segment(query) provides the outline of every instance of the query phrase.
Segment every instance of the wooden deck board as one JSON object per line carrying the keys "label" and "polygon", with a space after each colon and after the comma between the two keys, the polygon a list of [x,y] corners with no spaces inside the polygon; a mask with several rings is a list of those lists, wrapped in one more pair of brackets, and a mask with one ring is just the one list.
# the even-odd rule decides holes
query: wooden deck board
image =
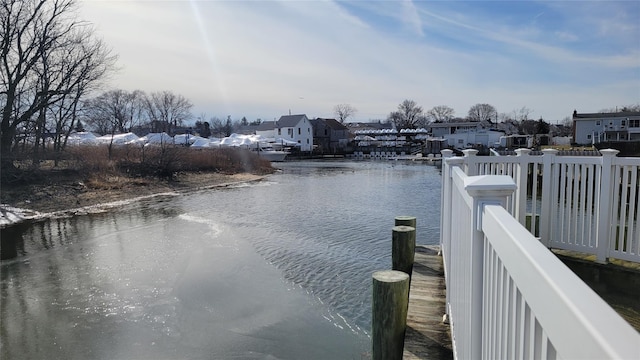
{"label": "wooden deck board", "polygon": [[415,253],[415,257],[410,288],[409,301],[403,359],[453,359],[449,326],[441,321],[445,312],[446,293],[442,259],[438,254],[438,246],[421,246],[417,245]]}

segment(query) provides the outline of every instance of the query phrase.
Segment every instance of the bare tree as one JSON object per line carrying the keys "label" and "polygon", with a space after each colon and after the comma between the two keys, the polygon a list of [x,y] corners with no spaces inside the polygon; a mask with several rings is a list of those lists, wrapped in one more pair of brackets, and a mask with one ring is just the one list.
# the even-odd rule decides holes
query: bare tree
{"label": "bare tree", "polygon": [[337,104],[339,105],[334,106],[334,113],[340,122],[340,123],[344,123],[348,118],[354,115],[357,113],[357,109],[349,104]]}
{"label": "bare tree", "polygon": [[137,90],[130,92],[120,89],[106,91],[95,98],[88,100],[85,106],[85,110],[89,118],[88,123],[96,128],[101,128],[99,132],[103,134],[109,133],[113,134],[117,132],[124,133],[131,131],[133,127],[142,123],[144,116],[144,104],[145,94],[142,90]]}
{"label": "bare tree", "polygon": [[[93,84],[102,79],[115,63],[116,58],[99,39],[94,37],[92,28],[89,24],[76,20],[74,16],[76,9],[75,0],[5,0],[0,3],[0,52],[2,56],[0,60],[0,70],[2,117],[0,128],[0,149],[3,169],[14,168],[11,156],[12,147],[18,127],[28,128],[36,131],[36,137],[41,137],[45,130],[46,109],[59,102],[68,101],[69,97],[80,96]],[[25,126],[35,118],[36,126]]]}
{"label": "bare tree", "polygon": [[527,120],[529,120],[529,116],[533,113],[533,110],[529,109],[528,108],[523,106],[522,108],[515,110],[513,110],[512,115],[514,120],[519,122]]}
{"label": "bare tree", "polygon": [[226,133],[225,128],[225,124],[222,120],[217,117],[212,117],[209,121],[212,135],[218,137],[224,137]]}
{"label": "bare tree", "polygon": [[394,124],[397,129],[411,128],[415,128],[421,125],[426,125],[427,120],[423,113],[422,107],[418,106],[416,102],[412,100],[405,100],[400,104],[398,106],[398,110],[392,113],[388,116],[388,120]]}
{"label": "bare tree", "polygon": [[452,119],[455,112],[453,109],[445,105],[440,105],[434,107],[426,113],[428,117],[429,117],[431,121],[441,123],[448,122]]}
{"label": "bare tree", "polygon": [[145,98],[145,108],[149,118],[152,123],[152,128],[154,132],[159,132],[163,131],[171,134],[177,126],[181,126],[184,122],[192,117],[191,110],[193,106],[190,101],[181,95],[174,94],[170,91],[162,91],[160,92],[154,92]]}
{"label": "bare tree", "polygon": [[500,122],[508,122],[513,121],[513,114],[507,113],[499,113],[497,117],[499,123]]}
{"label": "bare tree", "polygon": [[476,104],[469,109],[468,116],[469,121],[487,121],[492,122],[493,120],[497,120],[497,114],[496,108],[489,104]]}

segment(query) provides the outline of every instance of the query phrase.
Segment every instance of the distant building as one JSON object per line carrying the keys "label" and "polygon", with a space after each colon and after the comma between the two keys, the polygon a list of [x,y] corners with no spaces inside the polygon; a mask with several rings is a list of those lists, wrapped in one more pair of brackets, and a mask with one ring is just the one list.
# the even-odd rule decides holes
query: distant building
{"label": "distant building", "polygon": [[298,115],[289,115],[281,116],[279,120],[275,121],[264,121],[256,128],[255,133],[256,135],[260,135],[266,138],[271,138],[276,140],[281,139],[296,142],[300,147],[300,151],[311,151],[313,148],[313,130],[310,120],[303,114]]}
{"label": "distant building", "polygon": [[462,132],[477,131],[483,130],[489,128],[491,124],[484,122],[470,122],[455,122],[435,123],[431,123],[427,126],[427,130],[430,132],[433,137],[445,137],[445,135],[449,135],[458,133]]}
{"label": "distant building", "polygon": [[311,121],[314,137],[313,143],[317,146],[317,151],[321,153],[327,153],[334,154],[338,152],[342,152],[346,149],[350,139],[350,133],[348,128],[336,120],[335,119],[317,118]]}
{"label": "distant building", "polygon": [[447,140],[449,146],[460,149],[474,147],[480,145],[487,147],[493,147],[500,142],[500,137],[505,135],[505,133],[491,128],[492,124],[488,122],[448,122],[446,123],[432,123],[427,126],[427,129],[431,135],[436,138],[443,138]]}
{"label": "distant building", "polygon": [[601,142],[622,141],[640,141],[640,112],[591,113],[578,113],[574,109],[573,118],[573,135],[574,143],[584,145],[593,145]]}

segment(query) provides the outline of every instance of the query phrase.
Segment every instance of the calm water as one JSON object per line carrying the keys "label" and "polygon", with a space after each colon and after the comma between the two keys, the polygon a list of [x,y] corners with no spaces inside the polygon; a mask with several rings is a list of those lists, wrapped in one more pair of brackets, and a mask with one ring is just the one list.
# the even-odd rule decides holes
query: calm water
{"label": "calm water", "polygon": [[371,272],[390,268],[391,231],[395,215],[410,215],[418,217],[418,244],[436,244],[439,236],[440,176],[437,168],[414,162],[292,162],[277,164],[283,170],[259,182],[177,196],[170,196],[137,202],[108,213],[65,219],[57,219],[3,231],[2,235],[20,238],[18,258],[1,261],[2,290],[0,340],[1,359],[359,359],[369,354]]}

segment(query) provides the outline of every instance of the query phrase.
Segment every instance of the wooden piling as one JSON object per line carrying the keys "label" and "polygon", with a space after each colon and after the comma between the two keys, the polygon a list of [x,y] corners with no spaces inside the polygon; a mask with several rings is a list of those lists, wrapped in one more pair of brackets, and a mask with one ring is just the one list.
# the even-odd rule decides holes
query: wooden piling
{"label": "wooden piling", "polygon": [[415,228],[416,228],[416,217],[412,216],[399,216],[395,217],[395,226],[409,226]]}
{"label": "wooden piling", "polygon": [[404,339],[406,324],[408,304],[409,286],[409,275],[403,272],[392,270],[377,271],[373,273],[372,302],[372,358],[375,360],[389,360],[402,359],[403,355]]}
{"label": "wooden piling", "polygon": [[394,226],[392,230],[392,270],[395,270],[404,272],[411,276],[413,267],[416,239],[416,231],[414,227],[406,226]]}

